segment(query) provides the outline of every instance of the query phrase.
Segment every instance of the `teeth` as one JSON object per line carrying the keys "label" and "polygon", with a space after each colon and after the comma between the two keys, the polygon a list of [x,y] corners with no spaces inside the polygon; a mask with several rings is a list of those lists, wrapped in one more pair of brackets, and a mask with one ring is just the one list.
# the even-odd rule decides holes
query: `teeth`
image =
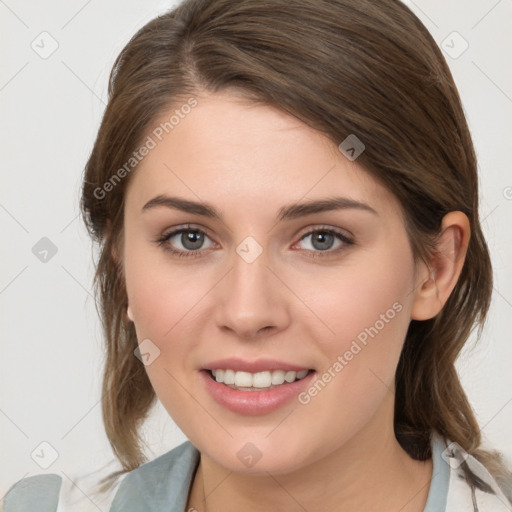
{"label": "teeth", "polygon": [[308,373],[309,370],[303,370],[298,372],[297,373],[297,379],[301,379],[305,377]]}
{"label": "teeth", "polygon": [[289,383],[294,382],[297,374],[296,373],[295,371],[288,371],[285,375],[285,380]]}
{"label": "teeth", "polygon": [[[255,373],[252,377],[252,387],[261,388],[269,387],[272,383],[271,373],[268,371],[263,371],[265,372],[261,372]],[[247,375],[251,376],[251,374]]]}
{"label": "teeth", "polygon": [[223,380],[219,381],[224,383],[227,384],[233,385],[235,382],[235,373],[233,370],[229,370],[229,369],[224,371]]}
{"label": "teeth", "polygon": [[235,373],[235,386],[240,387],[253,387],[252,385],[253,381],[253,377],[251,373],[240,371],[239,371]]}
{"label": "teeth", "polygon": [[271,377],[271,384],[274,385],[280,385],[284,383],[285,379],[285,372],[282,370],[277,370],[272,372]]}
{"label": "teeth", "polygon": [[303,370],[298,372],[292,371],[277,370],[252,373],[241,371],[236,371],[229,369],[217,369],[210,371],[217,382],[242,388],[268,388],[272,386],[282,385],[286,382],[290,383],[304,378],[308,374],[309,370]]}

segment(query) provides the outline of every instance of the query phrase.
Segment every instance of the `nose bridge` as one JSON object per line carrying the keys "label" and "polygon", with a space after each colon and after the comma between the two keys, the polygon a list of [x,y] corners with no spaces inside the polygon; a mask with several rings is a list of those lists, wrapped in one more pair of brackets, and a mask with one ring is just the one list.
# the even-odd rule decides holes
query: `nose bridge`
{"label": "nose bridge", "polygon": [[248,338],[256,335],[265,328],[282,329],[287,322],[287,311],[286,298],[280,288],[279,283],[268,268],[271,264],[269,252],[262,247],[253,237],[247,237],[237,247],[232,259],[232,267],[225,279],[221,291],[221,295],[217,308],[217,323],[220,328],[228,328],[236,333],[241,337]]}

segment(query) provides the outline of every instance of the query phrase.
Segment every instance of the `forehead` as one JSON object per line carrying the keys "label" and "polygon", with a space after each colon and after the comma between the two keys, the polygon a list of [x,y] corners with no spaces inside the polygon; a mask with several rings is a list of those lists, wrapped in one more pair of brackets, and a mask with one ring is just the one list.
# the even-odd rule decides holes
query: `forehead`
{"label": "forehead", "polygon": [[[238,204],[246,209],[255,208],[259,211],[276,210],[288,202],[336,195],[369,203],[378,210],[398,213],[398,204],[390,192],[354,161],[348,160],[328,137],[288,114],[268,105],[255,103],[232,93],[218,93],[198,96],[195,108],[181,110],[179,101],[155,121],[148,131],[148,136],[152,138],[154,146],[137,166],[128,188],[126,200],[127,205],[140,207],[157,194],[181,195],[192,200],[202,200],[216,204],[222,209]],[[186,97],[181,105],[186,104]]]}

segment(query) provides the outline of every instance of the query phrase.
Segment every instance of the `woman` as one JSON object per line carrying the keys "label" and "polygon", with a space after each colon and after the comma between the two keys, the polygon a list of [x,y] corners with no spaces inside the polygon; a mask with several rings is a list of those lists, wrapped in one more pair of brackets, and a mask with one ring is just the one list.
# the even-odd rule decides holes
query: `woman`
{"label": "woman", "polygon": [[[338,0],[189,0],[143,27],[119,55],[111,76],[109,101],[83,180],[82,210],[88,229],[101,248],[96,277],[107,346],[103,386],[103,415],[108,438],[125,471],[105,481],[104,489],[117,485],[110,511],[333,510],[426,511],[510,511],[510,473],[497,454],[482,450],[480,430],[453,365],[474,325],[482,326],[490,303],[493,273],[479,221],[476,158],[456,87],[438,47],[418,19],[400,1]],[[190,441],[146,464],[137,431],[157,398]],[[56,510],[61,482],[56,474],[19,481],[6,496],[6,512],[37,501],[38,510]]]}

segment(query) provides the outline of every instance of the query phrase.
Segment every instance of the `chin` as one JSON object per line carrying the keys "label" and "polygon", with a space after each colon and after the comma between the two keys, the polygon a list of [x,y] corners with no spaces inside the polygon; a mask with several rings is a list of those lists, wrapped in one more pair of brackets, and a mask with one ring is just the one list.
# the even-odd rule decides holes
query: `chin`
{"label": "chin", "polygon": [[202,454],[213,460],[216,464],[234,473],[251,475],[284,474],[293,472],[308,464],[318,451],[315,447],[309,448],[310,456],[307,455],[305,447],[306,439],[302,442],[298,441],[284,443],[282,439],[271,440],[272,433],[269,437],[243,436],[224,442],[212,443],[212,439],[204,440],[204,451],[201,446],[196,445]]}

